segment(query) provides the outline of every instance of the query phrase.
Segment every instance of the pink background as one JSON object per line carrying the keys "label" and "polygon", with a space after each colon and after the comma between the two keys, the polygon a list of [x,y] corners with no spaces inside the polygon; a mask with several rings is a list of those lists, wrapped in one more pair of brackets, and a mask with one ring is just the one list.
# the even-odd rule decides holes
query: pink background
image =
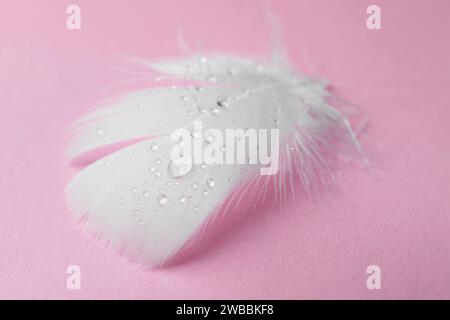
{"label": "pink background", "polygon": [[[281,17],[286,45],[292,62],[299,70],[328,79],[342,96],[363,107],[371,124],[362,141],[379,167],[371,172],[359,168],[349,168],[343,173],[339,185],[325,194],[319,206],[298,198],[280,213],[263,210],[255,220],[235,224],[207,251],[166,270],[144,271],[118,257],[116,253],[104,249],[78,230],[70,218],[63,198],[63,189],[71,174],[62,161],[65,129],[75,118],[93,107],[96,102],[123,89],[122,81],[135,80],[122,58],[132,55],[155,59],[182,55],[177,39],[180,30],[192,52],[225,52],[263,56],[269,49],[267,24],[264,17],[264,1],[225,0],[221,1],[100,1],[84,0],[62,1],[0,1],[0,298],[160,298],[323,298],[450,298],[450,111],[449,100],[450,70],[450,0],[390,1],[343,0],[273,1],[273,10]],[[369,31],[366,27],[366,7],[374,2],[382,8],[382,31]],[[82,30],[73,32],[66,29],[66,7],[74,2],[82,9]],[[82,273],[82,288],[78,292],[66,289],[66,267],[72,264],[80,265]],[[366,267],[373,264],[380,265],[382,272],[382,289],[371,291],[366,288]]]}

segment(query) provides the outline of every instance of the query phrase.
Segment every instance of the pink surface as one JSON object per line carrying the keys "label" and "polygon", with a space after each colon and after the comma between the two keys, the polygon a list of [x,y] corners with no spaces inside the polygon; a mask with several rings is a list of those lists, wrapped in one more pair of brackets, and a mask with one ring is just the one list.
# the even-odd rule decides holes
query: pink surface
{"label": "pink surface", "polygon": [[[364,107],[371,124],[363,140],[380,167],[372,173],[356,168],[345,169],[338,186],[327,193],[319,205],[314,205],[299,197],[280,213],[266,209],[256,221],[243,221],[226,231],[210,250],[165,270],[144,271],[118,257],[116,253],[105,250],[76,228],[65,205],[63,190],[70,175],[62,160],[65,130],[75,118],[93,107],[94,103],[123,89],[122,81],[135,79],[133,74],[122,72],[128,68],[121,58],[131,55],[153,59],[182,55],[177,40],[179,29],[192,52],[219,51],[260,56],[268,51],[268,28],[265,21],[263,1],[166,1],[10,1],[0,2],[0,298],[237,298],[450,298],[450,109],[449,104],[450,62],[450,2],[446,0],[420,1],[405,0],[391,1],[342,0],[338,1],[273,1],[274,11],[281,17],[285,40],[292,61],[300,70],[327,78],[344,97]],[[382,8],[382,31],[369,31],[366,27],[366,7],[374,2]],[[81,7],[83,28],[79,31],[66,30],[66,7],[73,2]],[[82,289],[74,292],[66,288],[66,267],[73,264],[80,265],[82,274]],[[366,286],[366,267],[374,263],[382,269],[382,290],[369,291]]]}

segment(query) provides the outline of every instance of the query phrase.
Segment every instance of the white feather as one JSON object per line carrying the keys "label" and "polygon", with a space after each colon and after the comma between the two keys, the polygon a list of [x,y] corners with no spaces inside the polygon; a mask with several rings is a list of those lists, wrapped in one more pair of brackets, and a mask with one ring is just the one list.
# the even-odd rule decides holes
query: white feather
{"label": "white feather", "polygon": [[[190,81],[192,86],[147,89],[131,93],[79,119],[72,127],[74,134],[67,151],[68,158],[73,159],[105,146],[129,141],[133,143],[94,162],[80,172],[69,184],[66,191],[68,202],[74,214],[88,229],[133,260],[146,266],[160,266],[168,261],[195,236],[237,188],[247,185],[263,193],[269,181],[276,184],[277,195],[283,197],[298,179],[309,193],[314,185],[331,176],[336,158],[343,151],[359,152],[359,146],[347,120],[327,101],[330,95],[325,84],[299,75],[288,68],[227,56],[215,56],[166,61],[147,65],[166,76]],[[280,129],[280,171],[275,179],[266,180],[263,186],[253,187],[259,176],[259,165],[196,165],[185,175],[174,179],[171,173],[171,153],[174,143],[169,136],[175,129],[184,128],[191,130],[195,120],[201,120],[204,128],[230,129],[239,128]]]}

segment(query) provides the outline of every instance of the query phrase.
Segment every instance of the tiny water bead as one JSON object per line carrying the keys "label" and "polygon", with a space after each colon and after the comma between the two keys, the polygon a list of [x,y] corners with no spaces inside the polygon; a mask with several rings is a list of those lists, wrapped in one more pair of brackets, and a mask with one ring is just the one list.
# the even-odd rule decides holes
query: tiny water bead
{"label": "tiny water bead", "polygon": [[229,98],[226,96],[219,96],[217,100],[217,106],[221,107],[222,108],[228,107],[229,105]]}
{"label": "tiny water bead", "polygon": [[142,220],[140,220],[137,222],[141,225],[145,224],[145,221],[141,219]]}
{"label": "tiny water bead", "polygon": [[169,164],[167,170],[168,176],[172,178],[177,178],[182,177],[186,175],[191,171],[193,166],[192,161],[184,161],[176,162],[172,160]]}
{"label": "tiny water bead", "polygon": [[109,161],[105,161],[104,164],[106,167],[109,167],[111,163]]}
{"label": "tiny water bead", "polygon": [[220,114],[220,110],[219,109],[214,107],[214,108],[211,109],[211,114],[215,115],[219,115]]}
{"label": "tiny water bead", "polygon": [[102,136],[104,133],[104,129],[102,128],[98,128],[96,131],[96,132],[98,136]]}
{"label": "tiny water bead", "polygon": [[207,186],[212,189],[214,188],[215,184],[215,180],[211,178],[212,179],[208,179],[207,182]]}
{"label": "tiny water bead", "polygon": [[179,197],[179,202],[182,204],[186,203],[187,199],[186,197],[182,196]]}
{"label": "tiny water bead", "polygon": [[148,190],[144,190],[143,193],[144,197],[149,197],[150,193]]}
{"label": "tiny water bead", "polygon": [[212,135],[208,135],[205,139],[206,144],[207,143],[211,143],[215,140],[215,136],[211,134]]}
{"label": "tiny water bead", "polygon": [[191,132],[191,136],[194,138],[198,138],[200,137],[200,133],[196,130],[194,130]]}
{"label": "tiny water bead", "polygon": [[156,168],[154,167],[152,167],[148,170],[152,173],[154,173],[156,170]]}
{"label": "tiny water bead", "polygon": [[158,171],[157,170],[154,174],[156,177],[160,177],[161,175],[162,174]]}
{"label": "tiny water bead", "polygon": [[208,111],[204,108],[200,107],[198,109],[199,113],[204,114],[208,113],[206,112]]}
{"label": "tiny water bead", "polygon": [[202,191],[203,196],[207,197],[208,193],[208,191],[207,190],[203,190],[203,193]]}
{"label": "tiny water bead", "polygon": [[235,67],[229,67],[228,70],[228,74],[231,76],[235,76],[238,72],[239,70]]}
{"label": "tiny water bead", "polygon": [[161,160],[160,159],[156,159],[155,162],[155,164],[159,165],[160,163],[161,165]]}
{"label": "tiny water bead", "polygon": [[168,199],[167,196],[163,195],[160,195],[157,200],[159,204],[159,205],[163,206],[167,204],[168,203]]}
{"label": "tiny water bead", "polygon": [[120,200],[121,203],[125,203],[125,198],[123,197],[121,197]]}
{"label": "tiny water bead", "polygon": [[193,183],[191,186],[193,190],[197,190],[198,188],[198,184],[197,183]]}
{"label": "tiny water bead", "polygon": [[159,147],[157,146],[159,145],[154,144],[156,145],[152,145],[151,147],[151,151],[157,151]]}

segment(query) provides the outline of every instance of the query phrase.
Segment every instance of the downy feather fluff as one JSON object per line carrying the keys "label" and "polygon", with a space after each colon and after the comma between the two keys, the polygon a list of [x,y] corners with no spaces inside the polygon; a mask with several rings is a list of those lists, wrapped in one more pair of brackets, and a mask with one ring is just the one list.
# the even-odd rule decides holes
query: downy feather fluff
{"label": "downy feather fluff", "polygon": [[[68,203],[75,217],[89,230],[131,259],[145,266],[155,267],[164,265],[195,237],[223,206],[227,202],[227,210],[232,210],[229,202],[239,202],[250,190],[259,192],[263,199],[269,184],[273,187],[278,197],[283,198],[298,180],[309,194],[317,184],[332,177],[338,155],[360,153],[358,143],[347,119],[330,103],[333,99],[325,83],[298,74],[285,64],[262,64],[252,60],[222,55],[208,57],[195,57],[147,64],[164,77],[180,79],[190,83],[184,87],[162,87],[145,89],[129,93],[97,110],[83,116],[73,125],[73,136],[67,149],[67,157],[71,160],[103,147],[130,141],[129,145],[99,159],[85,168],[71,180],[66,189]],[[174,142],[169,138],[176,129],[185,128],[192,131],[195,120],[202,120],[203,129],[216,128],[221,130],[237,128],[280,129],[280,171],[273,177],[260,177],[259,165],[194,165],[180,173],[180,168],[174,168],[170,157]]]}

